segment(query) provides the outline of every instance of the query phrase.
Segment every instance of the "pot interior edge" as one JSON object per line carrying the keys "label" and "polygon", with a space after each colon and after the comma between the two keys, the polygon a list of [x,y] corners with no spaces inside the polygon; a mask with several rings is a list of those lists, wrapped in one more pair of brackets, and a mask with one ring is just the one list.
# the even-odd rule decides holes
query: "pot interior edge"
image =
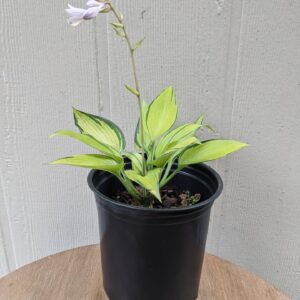
{"label": "pot interior edge", "polygon": [[114,175],[103,171],[95,170],[90,171],[88,178],[88,183],[93,192],[95,193],[96,199],[105,201],[108,206],[117,206],[117,207],[131,210],[135,215],[137,211],[143,212],[142,211],[149,213],[154,212],[162,214],[184,214],[193,212],[195,210],[200,210],[207,206],[211,206],[216,198],[221,194],[223,187],[223,183],[219,174],[210,167],[204,164],[199,164],[191,166],[184,169],[179,173],[170,181],[170,185],[176,185],[189,190],[193,193],[201,193],[202,198],[203,200],[199,203],[190,207],[180,208],[172,208],[166,209],[141,207],[129,205],[115,201],[111,198],[112,192],[122,187],[122,185]]}

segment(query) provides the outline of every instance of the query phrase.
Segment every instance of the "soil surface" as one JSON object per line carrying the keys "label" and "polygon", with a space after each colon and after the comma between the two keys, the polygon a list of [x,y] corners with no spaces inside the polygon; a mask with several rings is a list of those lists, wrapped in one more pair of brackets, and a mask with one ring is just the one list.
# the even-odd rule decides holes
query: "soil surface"
{"label": "soil surface", "polygon": [[157,208],[179,208],[188,207],[196,204],[200,202],[201,198],[201,194],[199,193],[193,194],[186,190],[181,189],[175,186],[166,186],[160,190],[162,202],[160,203],[158,200],[151,196],[146,200],[144,204],[140,203],[136,200],[132,198],[132,197],[127,191],[123,189],[118,191],[113,199],[119,202],[124,203],[130,205],[139,206],[143,206]]}

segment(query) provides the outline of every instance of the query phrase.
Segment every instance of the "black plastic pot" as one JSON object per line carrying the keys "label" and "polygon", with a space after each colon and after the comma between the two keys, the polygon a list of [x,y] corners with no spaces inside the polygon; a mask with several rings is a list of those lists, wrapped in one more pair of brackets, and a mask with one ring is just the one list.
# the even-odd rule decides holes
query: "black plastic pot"
{"label": "black plastic pot", "polygon": [[222,181],[219,175],[211,168],[203,164],[185,168],[169,184],[180,186],[194,193],[201,193],[203,199],[199,204],[186,208],[160,209],[153,209],[130,206],[113,201],[110,197],[116,189],[120,188],[120,183],[114,176],[102,171],[91,171],[88,178],[89,185],[95,194],[99,218],[101,253],[104,288],[110,300],[195,300],[197,297],[207,235],[211,207],[214,201],[222,193]]}

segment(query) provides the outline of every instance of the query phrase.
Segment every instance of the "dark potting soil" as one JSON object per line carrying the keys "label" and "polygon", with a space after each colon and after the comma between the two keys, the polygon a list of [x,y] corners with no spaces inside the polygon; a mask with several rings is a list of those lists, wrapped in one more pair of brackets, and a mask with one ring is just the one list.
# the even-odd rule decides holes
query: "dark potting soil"
{"label": "dark potting soil", "polygon": [[113,198],[115,200],[122,203],[130,205],[139,206],[144,206],[163,209],[166,208],[179,208],[188,207],[196,204],[200,202],[201,198],[201,193],[192,194],[187,190],[182,189],[175,186],[166,186],[160,190],[161,198],[162,202],[161,203],[150,194],[149,198],[144,201],[146,203],[140,203],[136,200],[132,198],[132,197],[125,189],[119,190]]}

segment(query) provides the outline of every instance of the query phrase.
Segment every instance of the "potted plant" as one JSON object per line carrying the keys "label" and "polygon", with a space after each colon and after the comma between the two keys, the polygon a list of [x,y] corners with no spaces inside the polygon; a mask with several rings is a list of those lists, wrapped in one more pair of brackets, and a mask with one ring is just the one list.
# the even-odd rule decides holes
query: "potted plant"
{"label": "potted plant", "polygon": [[76,166],[92,169],[88,177],[88,182],[95,195],[99,218],[101,251],[104,288],[110,300],[193,300],[197,298],[208,227],[211,206],[222,190],[222,181],[219,175],[211,168],[202,163],[217,159],[244,147],[245,143],[232,140],[211,140],[203,141],[198,138],[197,133],[202,128],[212,129],[201,116],[193,122],[175,126],[177,114],[176,96],[172,87],[167,88],[149,104],[142,99],[136,70],[135,53],[142,44],[143,39],[134,44],[130,40],[124,21],[123,15],[116,9],[111,1],[102,1],[88,0],[86,9],[76,8],[70,5],[67,10],[70,25],[76,26],[85,20],[93,19],[100,13],[112,13],[116,19],[112,26],[118,36],[126,40],[132,65],[134,83],[134,87],[126,86],[127,90],[136,97],[139,109],[139,117],[135,133],[135,151],[126,151],[124,135],[119,127],[111,121],[73,108],[75,123],[80,133],[67,130],[58,131],[51,136],[67,136],[78,140],[95,149],[99,153],[69,156],[52,162],[52,164],[60,164]]}

